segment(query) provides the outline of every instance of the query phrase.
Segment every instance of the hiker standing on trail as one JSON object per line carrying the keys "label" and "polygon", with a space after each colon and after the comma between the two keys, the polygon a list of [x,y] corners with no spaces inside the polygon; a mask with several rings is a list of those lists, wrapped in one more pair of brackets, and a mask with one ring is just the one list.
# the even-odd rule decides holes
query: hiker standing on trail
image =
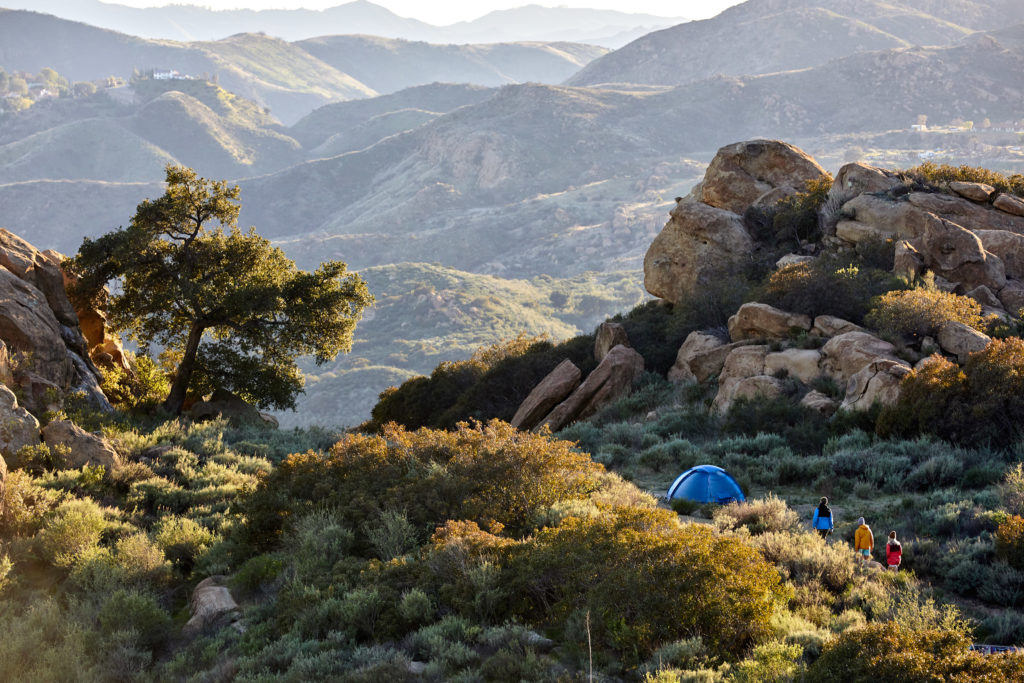
{"label": "hiker standing on trail", "polygon": [[826,539],[828,535],[832,532],[834,526],[832,512],[828,505],[828,498],[823,496],[814,511],[812,521],[812,526],[823,539]]}
{"label": "hiker standing on trail", "polygon": [[855,551],[859,559],[863,562],[870,560],[874,544],[873,534],[869,526],[867,525],[864,516],[857,519],[858,527],[855,533],[854,545]]}
{"label": "hiker standing on trail", "polygon": [[888,535],[888,540],[886,546],[886,557],[888,570],[894,572],[898,571],[901,562],[902,548],[900,543],[896,538],[896,531],[891,531]]}

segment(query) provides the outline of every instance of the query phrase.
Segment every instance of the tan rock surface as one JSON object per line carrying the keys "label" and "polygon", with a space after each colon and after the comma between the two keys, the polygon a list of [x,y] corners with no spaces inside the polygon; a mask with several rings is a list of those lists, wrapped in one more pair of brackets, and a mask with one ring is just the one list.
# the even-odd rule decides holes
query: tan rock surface
{"label": "tan rock surface", "polygon": [[874,228],[880,233],[899,238],[913,238],[919,235],[922,210],[906,201],[894,200],[884,197],[867,194],[862,194],[846,202],[842,207],[843,213],[848,219]]}
{"label": "tan rock surface", "polygon": [[981,285],[969,291],[964,294],[986,307],[995,308],[1002,308],[1002,304],[995,294],[987,286]]}
{"label": "tan rock surface", "polygon": [[581,370],[570,360],[566,359],[557,366],[539,383],[534,388],[520,406],[511,421],[512,425],[518,429],[527,430],[531,429],[572,393],[579,386],[581,379]]}
{"label": "tan rock surface", "polygon": [[825,171],[813,158],[794,146],[777,140],[752,140],[733,144],[720,148],[708,168],[703,181],[701,198],[704,203],[739,214],[743,213],[760,197],[774,188],[787,187],[802,190],[807,180],[813,180],[826,176]]}
{"label": "tan rock surface", "polygon": [[1019,311],[1024,308],[1024,283],[1017,280],[1010,280],[998,293],[997,295],[1004,309],[1013,315],[1017,315]]}
{"label": "tan rock surface", "polygon": [[0,336],[12,354],[22,353],[28,357],[31,372],[65,390],[71,385],[74,369],[68,358],[67,349],[61,334],[60,324],[40,291],[5,268],[0,268]]}
{"label": "tan rock surface", "polygon": [[40,291],[58,320],[64,325],[72,327],[76,326],[78,321],[64,288],[64,277],[60,265],[62,258],[56,251],[41,252],[23,239],[0,227],[0,264],[16,276],[30,284]]}
{"label": "tan rock surface", "polygon": [[958,195],[967,199],[978,202],[987,202],[995,192],[995,188],[987,184],[973,182],[951,181],[949,184],[949,188]]}
{"label": "tan rock surface", "polygon": [[722,382],[711,407],[712,412],[722,415],[728,412],[738,399],[761,397],[772,398],[780,396],[783,390],[782,380],[766,375],[741,378],[733,377]]}
{"label": "tan rock surface", "polygon": [[557,431],[571,422],[588,417],[604,406],[628,394],[634,381],[644,371],[644,361],[642,356],[633,349],[623,346],[615,346],[577,389],[564,401],[554,408],[540,425],[547,425],[553,431]]}
{"label": "tan rock surface", "polygon": [[805,407],[809,408],[827,417],[831,417],[838,408],[839,403],[821,392],[812,389],[801,399],[800,404]]}
{"label": "tan rock surface", "polygon": [[678,303],[699,294],[700,285],[747,257],[753,251],[753,242],[746,230],[742,218],[734,213],[689,200],[678,203],[670,213],[671,218],[649,247],[644,260],[644,284],[649,293],[673,303]]}
{"label": "tan rock surface", "polygon": [[777,352],[767,354],[764,361],[764,372],[773,376],[780,371],[785,371],[790,377],[794,377],[805,383],[809,383],[821,375],[819,367],[821,356],[820,351],[813,349],[800,349],[792,348]]}
{"label": "tan rock surface", "polygon": [[836,236],[845,241],[852,244],[859,244],[866,241],[885,240],[892,238],[894,236],[894,232],[884,225],[878,226],[857,221],[851,220],[840,220],[836,226]]}
{"label": "tan rock surface", "polygon": [[719,378],[720,383],[728,379],[739,379],[766,374],[765,365],[768,347],[764,345],[751,345],[733,349],[726,358],[722,371]]}
{"label": "tan rock surface", "polygon": [[971,354],[985,349],[991,341],[990,337],[960,322],[948,321],[940,329],[937,340],[941,348],[947,353],[957,356],[959,363],[965,363]]}
{"label": "tan rock surface", "polygon": [[68,468],[76,469],[86,465],[103,465],[108,471],[119,464],[120,458],[112,446],[103,438],[87,432],[68,420],[53,421],[45,426],[42,431],[43,441],[49,446],[63,445],[70,449],[70,453],[65,464]]}
{"label": "tan rock surface", "polygon": [[951,221],[969,230],[1007,230],[1024,234],[1024,217],[1017,216],[955,196],[935,193],[910,193],[907,198],[912,205]]}
{"label": "tan rock surface", "polygon": [[867,411],[873,404],[892,405],[898,400],[900,382],[911,370],[910,366],[900,360],[876,359],[851,376],[847,384],[847,392],[841,407],[845,410]]}
{"label": "tan rock surface", "polygon": [[829,338],[854,331],[865,331],[862,327],[844,319],[838,317],[827,315],[822,315],[815,318],[811,329],[811,334],[824,338]]}
{"label": "tan rock surface", "polygon": [[895,348],[892,344],[866,332],[854,332],[842,334],[832,338],[821,348],[822,358],[820,367],[823,371],[841,382],[845,382],[863,368],[876,360],[895,360]]}
{"label": "tan rock surface", "polygon": [[851,197],[865,193],[881,193],[899,186],[903,183],[888,171],[859,162],[844,164],[835,177],[830,195],[846,197]]}
{"label": "tan rock surface", "polygon": [[183,628],[186,633],[195,633],[224,615],[234,615],[239,611],[239,606],[233,598],[228,588],[223,585],[227,579],[222,576],[211,576],[201,581],[194,590],[190,602],[190,618]]}
{"label": "tan rock surface", "polygon": [[629,346],[629,340],[625,329],[620,323],[604,322],[598,328],[596,334],[594,352],[595,359],[599,364],[610,350],[617,345]]}
{"label": "tan rock surface", "polygon": [[792,329],[810,330],[812,322],[809,316],[787,312],[763,303],[747,303],[742,305],[735,315],[731,316],[728,321],[728,326],[730,337],[733,341],[739,341],[747,339],[778,339],[787,337]]}
{"label": "tan rock surface", "polygon": [[900,240],[895,244],[894,257],[894,263],[893,272],[895,276],[903,278],[909,282],[920,276],[925,268],[925,261],[923,256],[913,244],[906,240]]}
{"label": "tan rock surface", "polygon": [[19,465],[16,455],[19,450],[25,446],[38,445],[40,441],[39,421],[24,408],[19,406],[15,394],[6,386],[0,384],[0,454],[13,466]]}
{"label": "tan rock surface", "polygon": [[1005,273],[1007,278],[1018,279],[1024,278],[1024,235],[1002,230],[979,230],[974,232],[980,241],[985,251],[996,255],[1003,263]]}
{"label": "tan rock surface", "polygon": [[1006,194],[1000,194],[993,202],[993,206],[997,209],[1016,216],[1020,216],[1024,217],[1024,200],[1015,196]]}

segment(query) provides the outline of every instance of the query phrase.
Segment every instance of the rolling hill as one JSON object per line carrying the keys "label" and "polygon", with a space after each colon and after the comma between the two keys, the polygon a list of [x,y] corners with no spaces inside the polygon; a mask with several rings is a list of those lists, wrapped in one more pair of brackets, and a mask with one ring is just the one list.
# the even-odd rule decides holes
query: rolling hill
{"label": "rolling hill", "polygon": [[583,86],[610,83],[636,83],[666,85],[680,85],[718,75],[755,75],[807,68],[861,52],[920,45],[947,45],[977,30],[995,29],[1024,20],[1024,4],[1011,0],[960,0],[953,2],[930,0],[908,0],[901,2],[878,0],[750,0],[707,20],[691,22],[648,34],[593,62],[565,82],[570,85]]}

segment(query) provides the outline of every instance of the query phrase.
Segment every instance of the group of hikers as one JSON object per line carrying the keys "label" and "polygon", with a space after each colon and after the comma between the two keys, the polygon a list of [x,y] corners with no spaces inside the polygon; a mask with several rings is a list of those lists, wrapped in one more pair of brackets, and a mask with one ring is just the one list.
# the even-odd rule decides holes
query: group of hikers
{"label": "group of hikers", "polygon": [[[858,559],[863,563],[870,561],[874,545],[873,533],[863,517],[857,519],[858,527],[855,532],[854,539],[854,549]],[[813,514],[812,521],[812,526],[824,540],[834,530],[834,522],[832,512],[829,506],[827,497],[822,497]],[[902,548],[895,531],[890,531],[886,545],[886,563],[889,571],[898,571],[902,556]]]}

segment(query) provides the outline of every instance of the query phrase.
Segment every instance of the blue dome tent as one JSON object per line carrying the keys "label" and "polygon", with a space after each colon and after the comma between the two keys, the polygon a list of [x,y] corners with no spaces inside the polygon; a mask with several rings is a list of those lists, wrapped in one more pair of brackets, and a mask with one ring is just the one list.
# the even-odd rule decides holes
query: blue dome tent
{"label": "blue dome tent", "polygon": [[682,498],[701,503],[715,503],[722,504],[738,501],[744,501],[745,497],[740,487],[733,477],[720,467],[709,465],[701,465],[689,469],[678,477],[669,488],[665,498],[670,500]]}

